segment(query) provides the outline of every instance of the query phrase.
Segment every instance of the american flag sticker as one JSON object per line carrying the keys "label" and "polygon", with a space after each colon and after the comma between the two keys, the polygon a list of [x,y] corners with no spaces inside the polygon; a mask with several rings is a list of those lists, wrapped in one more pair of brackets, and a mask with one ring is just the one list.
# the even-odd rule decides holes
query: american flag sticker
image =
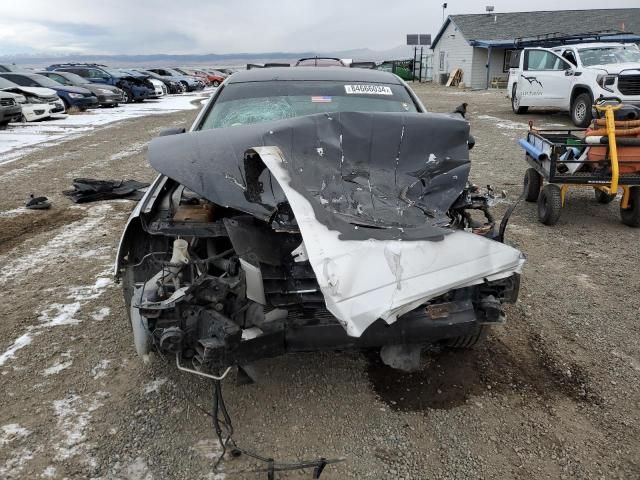
{"label": "american flag sticker", "polygon": [[312,95],[311,100],[313,103],[328,103],[332,102],[332,97],[330,96],[313,96]]}

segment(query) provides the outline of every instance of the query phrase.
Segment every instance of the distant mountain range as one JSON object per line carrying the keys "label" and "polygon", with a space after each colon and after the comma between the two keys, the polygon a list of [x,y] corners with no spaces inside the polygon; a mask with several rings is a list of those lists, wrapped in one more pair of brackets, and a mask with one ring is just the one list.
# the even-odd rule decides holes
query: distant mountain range
{"label": "distant mountain range", "polygon": [[197,54],[170,55],[166,54],[134,55],[93,55],[89,54],[77,55],[58,55],[43,53],[16,55],[0,55],[0,64],[13,64],[17,66],[32,67],[67,62],[94,62],[112,66],[189,65],[238,66],[250,63],[282,62],[290,63],[300,58],[318,56],[334,57],[359,61],[380,61],[394,59],[405,59],[413,57],[413,47],[399,46],[388,50],[378,51],[367,49],[359,49],[331,52],[265,52],[261,53]]}

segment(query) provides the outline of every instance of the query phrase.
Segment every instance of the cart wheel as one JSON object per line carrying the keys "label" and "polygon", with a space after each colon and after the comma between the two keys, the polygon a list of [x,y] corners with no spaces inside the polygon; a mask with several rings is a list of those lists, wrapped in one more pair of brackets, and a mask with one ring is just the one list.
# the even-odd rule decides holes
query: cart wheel
{"label": "cart wheel", "polygon": [[542,177],[534,168],[530,168],[526,170],[524,178],[524,186],[525,200],[528,202],[536,202],[538,199],[541,187],[542,187]]}
{"label": "cart wheel", "polygon": [[612,202],[615,198],[617,194],[609,194],[603,191],[598,189],[594,189],[595,197],[596,201],[601,204],[608,204]]}
{"label": "cart wheel", "polygon": [[538,210],[538,217],[541,223],[548,225],[555,225],[560,217],[562,205],[560,188],[554,184],[547,184],[541,191],[537,200]]}
{"label": "cart wheel", "polygon": [[633,227],[640,227],[640,186],[634,186],[629,188],[629,204],[627,209],[620,209],[621,219],[623,224]]}

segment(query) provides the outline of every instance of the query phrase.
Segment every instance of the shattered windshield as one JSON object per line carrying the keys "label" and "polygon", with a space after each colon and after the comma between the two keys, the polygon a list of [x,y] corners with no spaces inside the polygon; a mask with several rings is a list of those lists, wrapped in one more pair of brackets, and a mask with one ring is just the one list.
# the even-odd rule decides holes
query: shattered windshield
{"label": "shattered windshield", "polygon": [[614,47],[599,47],[579,50],[579,55],[584,66],[604,65],[609,64],[624,63],[631,62],[640,63],[640,50],[634,47],[620,46],[616,46]]}
{"label": "shattered windshield", "polygon": [[201,130],[251,124],[315,114],[333,112],[417,112],[416,106],[406,89],[402,85],[392,84],[357,84],[353,82],[319,81],[268,81],[231,84],[225,87],[202,123]]}

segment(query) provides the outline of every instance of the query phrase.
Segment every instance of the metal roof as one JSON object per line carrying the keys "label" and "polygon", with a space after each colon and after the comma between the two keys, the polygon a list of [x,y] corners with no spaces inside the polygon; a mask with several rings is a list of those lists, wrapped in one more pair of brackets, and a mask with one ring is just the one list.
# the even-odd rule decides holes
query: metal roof
{"label": "metal roof", "polygon": [[275,80],[287,81],[304,80],[309,81],[318,80],[363,82],[397,84],[402,84],[401,80],[392,73],[369,69],[365,69],[341,67],[275,67],[273,68],[259,68],[236,72],[227,79],[225,83],[229,84],[232,83],[255,82]]}
{"label": "metal roof", "polygon": [[496,13],[452,15],[448,17],[433,41],[431,48],[436,46],[449,23],[453,22],[467,42],[493,46],[508,45],[508,41],[514,42],[518,38],[535,37],[547,34],[577,35],[589,32],[600,32],[604,30],[622,32],[640,32],[640,8],[618,9],[567,10],[526,12]]}

